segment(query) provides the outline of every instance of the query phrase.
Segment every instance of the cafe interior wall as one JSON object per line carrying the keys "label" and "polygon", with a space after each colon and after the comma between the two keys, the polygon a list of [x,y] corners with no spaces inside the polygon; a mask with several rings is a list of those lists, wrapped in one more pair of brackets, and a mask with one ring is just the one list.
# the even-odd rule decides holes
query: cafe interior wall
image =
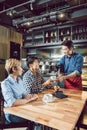
{"label": "cafe interior wall", "polygon": [[[30,55],[34,55],[38,57],[40,60],[40,62],[44,62],[44,60],[46,64],[46,62],[49,63],[48,66],[49,64],[50,66],[50,63],[53,63],[53,65],[57,64],[55,63],[58,62],[63,55],[64,55],[61,49],[61,47],[57,46],[55,47],[51,47],[47,48],[45,47],[41,48],[29,49],[29,52],[27,53],[30,57]],[[80,42],[77,46],[77,44],[75,44],[74,49],[74,51],[79,53],[82,54],[82,55],[84,59],[84,61],[82,71],[82,82],[83,86],[87,86],[87,77],[86,79],[87,75],[87,44],[83,45],[83,42],[81,47],[81,45]],[[24,70],[27,70],[28,69],[26,63],[26,57],[22,59],[22,63]],[[45,75],[46,77],[47,72]]]}
{"label": "cafe interior wall", "polygon": [[0,81],[4,80],[6,76],[5,65],[5,60],[9,58],[10,56],[10,43],[12,42],[20,44],[21,47],[22,43],[22,34],[15,31],[16,30],[10,29],[8,28],[0,25],[0,35],[1,33],[0,38]]}

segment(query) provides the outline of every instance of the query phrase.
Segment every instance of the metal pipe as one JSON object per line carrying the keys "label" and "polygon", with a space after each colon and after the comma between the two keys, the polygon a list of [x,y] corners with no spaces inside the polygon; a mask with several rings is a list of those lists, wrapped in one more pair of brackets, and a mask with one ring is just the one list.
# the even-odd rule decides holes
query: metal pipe
{"label": "metal pipe", "polygon": [[[4,10],[2,11],[0,11],[0,14],[5,12],[19,7],[25,5],[29,3],[35,2],[35,0],[32,0],[28,1],[18,5],[12,7]],[[85,4],[81,4],[73,7],[69,7],[68,9],[64,9],[61,11],[58,10],[58,12],[62,12],[63,11],[72,9],[82,6],[86,6],[87,4],[86,2]]]}
{"label": "metal pipe", "polygon": [[[64,11],[70,10],[78,7],[85,6],[87,5],[87,3],[79,5],[78,6],[70,7],[66,9],[62,9],[60,12],[59,10],[47,13],[46,13],[42,15],[36,16],[37,17],[26,18],[28,19],[24,21],[24,22],[31,21],[35,19],[37,19],[49,16],[54,15],[56,15],[58,13],[62,13]],[[18,24],[23,23],[23,22],[18,22]],[[70,20],[70,19],[69,18],[69,20]]]}
{"label": "metal pipe", "polygon": [[66,8],[68,9],[64,9],[61,11],[65,11],[77,8],[78,7],[87,6],[87,3],[83,3],[85,4],[80,4],[72,7]]}
{"label": "metal pipe", "polygon": [[13,9],[20,7],[29,3],[35,2],[35,0],[31,0],[26,2],[25,2],[21,4],[15,6],[4,10],[2,11],[0,11],[0,14]]}

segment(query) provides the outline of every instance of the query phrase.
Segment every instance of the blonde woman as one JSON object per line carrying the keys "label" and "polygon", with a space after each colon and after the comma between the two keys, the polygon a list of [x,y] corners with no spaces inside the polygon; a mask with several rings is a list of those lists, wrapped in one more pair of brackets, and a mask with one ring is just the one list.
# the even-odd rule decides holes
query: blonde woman
{"label": "blonde woman", "polygon": [[[4,105],[5,107],[9,107],[21,105],[25,104],[33,100],[35,100],[39,97],[35,94],[33,96],[30,94],[26,94],[26,92],[23,86],[23,83],[21,78],[19,77],[22,75],[23,71],[21,67],[21,62],[19,60],[15,59],[8,59],[7,61],[6,59],[5,69],[6,69],[8,73],[8,77],[5,80],[1,82],[2,93],[4,98]],[[6,120],[8,123],[13,122],[21,122],[25,120],[25,119],[14,116],[9,114],[5,114]]]}

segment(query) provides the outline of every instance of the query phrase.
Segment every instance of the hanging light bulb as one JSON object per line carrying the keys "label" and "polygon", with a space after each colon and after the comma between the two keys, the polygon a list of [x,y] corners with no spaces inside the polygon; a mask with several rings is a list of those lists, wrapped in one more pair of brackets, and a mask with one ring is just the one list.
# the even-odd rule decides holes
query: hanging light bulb
{"label": "hanging light bulb", "polygon": [[58,14],[58,19],[62,21],[68,20],[69,18],[68,14],[66,13],[62,13],[62,12]]}
{"label": "hanging light bulb", "polygon": [[31,23],[32,22],[29,22],[25,23],[29,26]]}
{"label": "hanging light bulb", "polygon": [[63,19],[65,15],[64,14],[64,13],[61,13],[57,16],[62,19],[62,17]]}

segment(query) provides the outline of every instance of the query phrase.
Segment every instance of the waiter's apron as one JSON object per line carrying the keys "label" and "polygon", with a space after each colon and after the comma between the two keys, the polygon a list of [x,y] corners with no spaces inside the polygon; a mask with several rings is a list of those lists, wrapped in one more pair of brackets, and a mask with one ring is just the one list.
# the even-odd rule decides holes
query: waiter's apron
{"label": "waiter's apron", "polygon": [[82,80],[81,76],[76,76],[78,77],[73,77],[65,80],[65,88],[69,89],[82,90]]}

